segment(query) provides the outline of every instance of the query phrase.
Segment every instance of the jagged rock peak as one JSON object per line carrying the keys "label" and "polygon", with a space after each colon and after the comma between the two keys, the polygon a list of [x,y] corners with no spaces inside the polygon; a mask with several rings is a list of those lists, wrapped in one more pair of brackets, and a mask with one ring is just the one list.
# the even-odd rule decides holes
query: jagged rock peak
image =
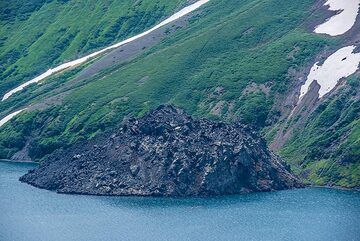
{"label": "jagged rock peak", "polygon": [[162,105],[140,118],[133,118],[126,121],[117,129],[99,136],[85,143],[79,143],[66,150],[60,150],[48,157],[34,170],[23,176],[20,180],[38,187],[53,190],[63,193],[75,193],[101,195],[184,196],[198,196],[219,195],[277,190],[303,186],[291,172],[288,166],[278,157],[269,151],[264,140],[260,137],[258,133],[247,126],[240,124],[228,124],[205,119],[194,119],[182,110],[170,105]]}

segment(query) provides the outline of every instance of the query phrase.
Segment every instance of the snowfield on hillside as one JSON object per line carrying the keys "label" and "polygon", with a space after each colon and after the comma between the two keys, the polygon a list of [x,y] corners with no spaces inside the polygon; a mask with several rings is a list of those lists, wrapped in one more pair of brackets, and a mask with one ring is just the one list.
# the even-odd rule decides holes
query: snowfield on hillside
{"label": "snowfield on hillside", "polygon": [[0,120],[0,127],[2,126],[9,121],[14,117],[21,112],[25,110],[26,109],[22,109],[22,110],[17,111],[13,113],[12,113]]}
{"label": "snowfield on hillside", "polygon": [[314,31],[315,33],[326,34],[333,36],[341,35],[345,33],[352,28],[356,20],[359,10],[360,0],[328,0],[324,5],[329,6],[329,10],[338,12],[339,13],[329,19],[324,23],[316,27]]}
{"label": "snowfield on hillside", "polygon": [[26,87],[32,84],[37,83],[54,74],[62,71],[71,67],[77,66],[86,62],[90,59],[100,55],[107,51],[114,49],[131,42],[140,38],[178,19],[192,12],[200,7],[211,0],[200,0],[195,3],[184,8],[179,11],[152,28],[142,33],[127,39],[123,41],[86,56],[70,62],[65,63],[55,68],[47,70],[46,72],[23,84],[6,93],[3,97],[2,101],[6,100],[13,94],[22,90]]}
{"label": "snowfield on hillside", "polygon": [[322,65],[318,65],[318,62],[315,63],[311,69],[306,81],[304,85],[302,85],[300,93],[299,102],[302,98],[308,91],[310,86],[313,81],[317,81],[317,82],[321,87],[319,91],[319,98],[323,97],[326,94],[332,90],[337,84],[340,79],[347,77],[354,73],[358,70],[360,62],[360,53],[354,53],[356,46],[348,46],[338,50],[333,54],[328,57]]}

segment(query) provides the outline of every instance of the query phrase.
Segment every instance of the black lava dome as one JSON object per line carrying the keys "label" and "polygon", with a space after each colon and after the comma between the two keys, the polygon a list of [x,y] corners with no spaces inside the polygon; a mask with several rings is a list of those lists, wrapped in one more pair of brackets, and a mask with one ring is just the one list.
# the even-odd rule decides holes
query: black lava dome
{"label": "black lava dome", "polygon": [[85,143],[79,143],[66,150],[59,150],[42,161],[38,167],[19,179],[34,186],[63,193],[91,194],[96,195],[130,195],[153,196],[201,196],[220,195],[279,190],[302,186],[298,179],[291,173],[290,169],[280,158],[269,151],[265,142],[258,133],[246,125],[238,124],[227,124],[206,119],[194,119],[179,109],[169,105],[163,105],[139,119],[129,119],[119,128],[114,131],[103,134]]}

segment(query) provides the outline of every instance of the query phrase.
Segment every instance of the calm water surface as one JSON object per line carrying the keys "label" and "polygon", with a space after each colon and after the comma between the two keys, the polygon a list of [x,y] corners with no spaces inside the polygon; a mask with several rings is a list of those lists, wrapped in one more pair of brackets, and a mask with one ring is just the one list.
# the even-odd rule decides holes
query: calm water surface
{"label": "calm water surface", "polygon": [[0,241],[56,241],[60,240],[89,241],[95,240],[100,241],[126,240],[137,241],[177,241],[196,240],[206,241],[259,240],[269,241],[273,240],[336,241],[343,241],[360,240],[360,192],[314,188],[307,189],[203,199],[198,198],[183,199],[121,197],[104,197],[69,195],[63,195],[35,188],[19,182],[18,178],[35,164],[29,164],[0,162]]}

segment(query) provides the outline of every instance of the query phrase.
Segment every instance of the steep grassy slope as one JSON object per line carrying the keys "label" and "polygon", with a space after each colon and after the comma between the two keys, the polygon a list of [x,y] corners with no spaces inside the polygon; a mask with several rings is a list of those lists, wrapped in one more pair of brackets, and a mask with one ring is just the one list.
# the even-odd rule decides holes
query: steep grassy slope
{"label": "steep grassy slope", "polygon": [[[83,139],[88,139],[105,130],[117,125],[128,115],[139,116],[163,103],[172,103],[195,115],[221,119],[227,121],[235,121],[240,118],[244,122],[253,124],[266,133],[270,140],[278,121],[283,113],[279,104],[297,84],[298,78],[294,77],[301,74],[313,65],[316,56],[324,49],[332,52],[345,40],[309,33],[309,23],[321,16],[321,12],[312,12],[316,0],[291,1],[271,0],[214,0],[205,6],[200,14],[192,18],[188,27],[180,30],[155,47],[149,50],[131,62],[108,69],[72,88],[60,105],[53,106],[43,111],[34,111],[26,113],[14,119],[0,130],[0,158],[7,158],[27,146],[31,159],[38,160],[56,149]],[[280,152],[309,181],[320,184],[334,184],[346,186],[359,186],[359,155],[358,151],[359,123],[358,97],[346,98],[356,87],[346,84],[345,92],[327,100],[314,111],[306,125],[307,129],[301,128]],[[41,101],[42,96],[34,97],[30,91],[39,87],[35,86],[0,105],[0,111],[5,111],[12,105],[24,106]],[[50,79],[47,83],[59,81],[65,85],[71,82],[78,70]],[[338,115],[339,104],[342,110],[336,121],[332,122],[334,113]],[[335,138],[339,142],[334,148],[327,147]],[[52,96],[54,86],[47,90],[46,96]],[[328,168],[336,160],[336,169]],[[352,85],[358,84],[358,79],[354,78]],[[316,152],[325,146],[326,152]]]}
{"label": "steep grassy slope", "polygon": [[15,1],[2,1],[1,5],[0,32],[0,95],[2,96],[5,91],[64,61],[68,61],[100,48],[138,33],[152,26],[161,19],[168,15],[185,3],[184,0],[167,1],[163,0],[146,0],[142,1],[126,0],[92,1],[70,0],[43,0],[31,1],[17,0]]}
{"label": "steep grassy slope", "polygon": [[348,79],[348,85],[343,86],[335,93],[327,99],[312,113],[303,126],[294,130],[294,135],[280,151],[281,155],[292,162],[293,166],[299,167],[297,171],[310,182],[320,185],[329,184],[350,187],[360,187],[360,167],[359,163],[360,159],[360,98],[358,91],[360,87],[360,76],[358,75]]}

